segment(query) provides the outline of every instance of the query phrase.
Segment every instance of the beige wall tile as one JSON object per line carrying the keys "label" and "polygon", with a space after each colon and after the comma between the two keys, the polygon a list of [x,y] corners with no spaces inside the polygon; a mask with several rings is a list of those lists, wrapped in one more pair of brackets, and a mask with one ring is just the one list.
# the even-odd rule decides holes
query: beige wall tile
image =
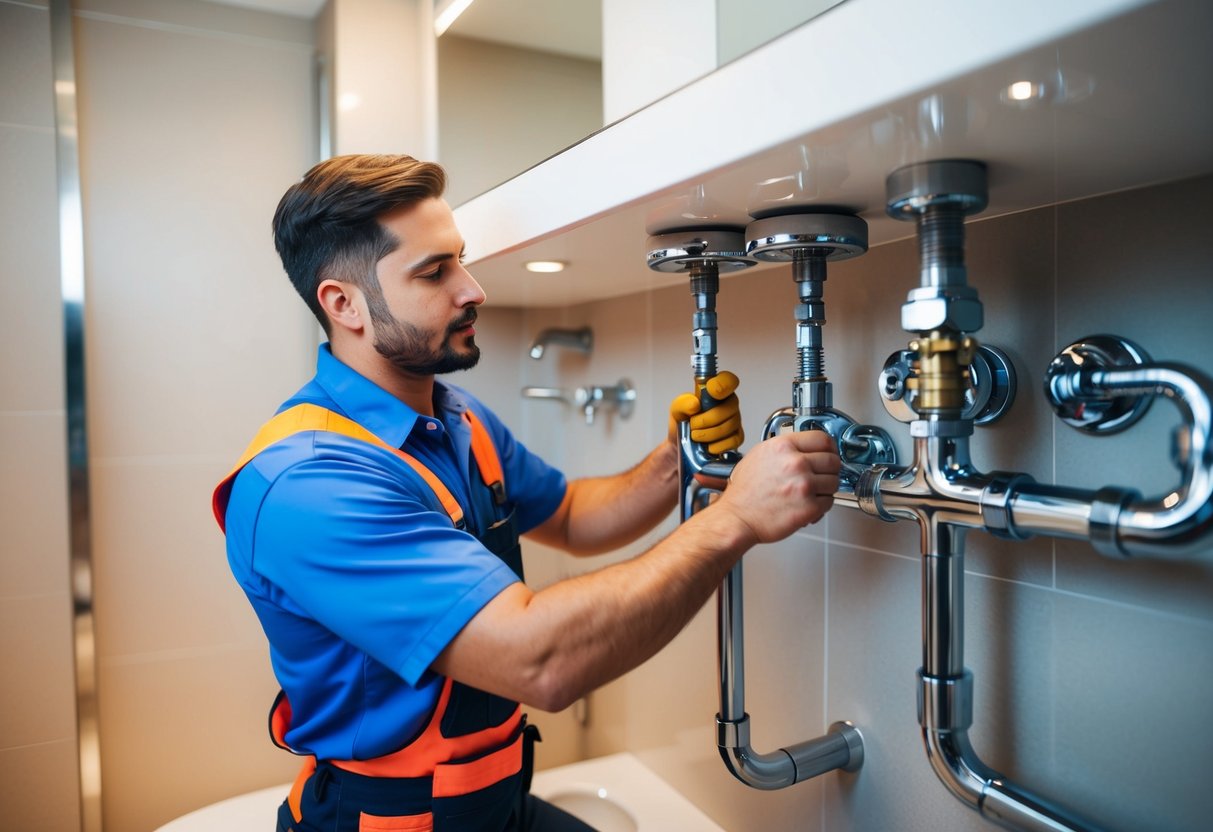
{"label": "beige wall tile", "polygon": [[124,25],[84,18],[77,31],[82,135],[81,155],[86,179],[87,265],[90,281],[89,387],[94,403],[90,425],[96,457],[211,453],[228,460],[275,407],[311,374],[315,325],[283,274],[269,237],[270,220],[280,196],[312,163],[310,49]]}
{"label": "beige wall tile", "polygon": [[104,782],[104,821],[106,829],[154,829],[178,816],[224,798],[293,780],[300,764],[298,758],[273,746],[266,731],[266,718],[277,689],[264,648],[203,651],[174,660],[139,662],[101,662],[99,692]]}
{"label": "beige wall tile", "polygon": [[218,645],[262,645],[264,637],[248,602],[228,569],[223,539],[210,510],[211,492],[219,476],[208,464],[138,462],[95,464],[92,470],[94,496],[94,582],[96,593],[98,653],[103,658]]}
{"label": "beige wall tile", "polygon": [[63,593],[67,587],[69,562],[66,441],[65,418],[63,412],[0,412],[0,527],[6,531],[0,555],[0,597]]}
{"label": "beige wall tile", "polygon": [[78,801],[78,759],[75,740],[75,738],[16,748],[0,749],[0,804],[4,807],[6,828],[28,832],[78,832],[80,828],[80,805]]}
{"label": "beige wall tile", "polygon": [[[0,399],[1,410],[61,410],[63,406],[63,307],[59,281],[58,224],[54,136],[51,130],[0,123],[0,179],[7,184],[0,202],[0,269],[11,309],[22,311],[11,315],[0,332],[0,377],[6,381]],[[0,20],[0,53],[11,37]]]}
{"label": "beige wall tile", "polygon": [[71,606],[66,592],[45,595],[0,598],[0,664],[5,680],[0,687],[0,746],[7,748],[74,739],[76,731]]}
{"label": "beige wall tile", "polygon": [[470,370],[445,376],[444,380],[468,389],[489,407],[516,433],[521,429],[522,398],[518,381],[521,374],[521,363],[527,359],[526,351],[529,344],[524,345],[525,336],[523,330],[524,313],[520,310],[503,307],[486,306],[481,308],[476,325],[476,341],[481,349],[481,358],[476,367]]}
{"label": "beige wall tile", "polygon": [[1059,594],[1054,603],[1054,630],[1051,649],[1057,682],[1051,704],[1055,735],[1053,750],[1057,763],[1051,787],[1098,823],[1114,829],[1166,829],[1178,832],[1197,832],[1209,826],[1205,802],[1201,799],[1213,758],[1213,703],[1202,680],[1213,678],[1213,625],[1146,610],[1127,609],[1114,603]]}
{"label": "beige wall tile", "polygon": [[49,13],[46,8],[31,8],[31,4],[0,3],[0,30],[3,34],[4,49],[0,51],[0,77],[5,78],[5,84],[0,89],[0,121],[9,125],[23,125],[53,129],[54,123]]}

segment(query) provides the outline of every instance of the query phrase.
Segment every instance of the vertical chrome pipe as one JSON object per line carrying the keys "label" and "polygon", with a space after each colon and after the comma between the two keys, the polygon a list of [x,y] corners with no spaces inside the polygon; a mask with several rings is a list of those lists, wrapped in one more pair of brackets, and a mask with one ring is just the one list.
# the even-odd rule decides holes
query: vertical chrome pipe
{"label": "vertical chrome pipe", "polygon": [[72,595],[81,825],[83,832],[99,832],[102,827],[101,798],[101,764],[92,582],[91,515],[87,429],[85,298],[82,201],[78,141],[77,94],[70,0],[52,0],[49,5],[56,127],[56,161],[59,209],[60,267],[64,330],[66,429],[70,559],[69,564]]}
{"label": "vertical chrome pipe", "polygon": [[1006,828],[1039,832],[1095,832],[1099,828],[1011,783],[979,760],[967,736],[973,720],[973,676],[963,665],[963,632],[964,530],[941,525],[928,525],[924,539],[924,628],[923,639],[924,666],[919,671],[918,709],[925,749],[933,769],[950,792],[986,818]]}

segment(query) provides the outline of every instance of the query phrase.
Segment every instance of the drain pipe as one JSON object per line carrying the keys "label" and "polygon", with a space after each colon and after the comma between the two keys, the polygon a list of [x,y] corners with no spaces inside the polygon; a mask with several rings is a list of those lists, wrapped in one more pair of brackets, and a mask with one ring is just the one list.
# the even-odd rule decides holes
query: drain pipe
{"label": "drain pipe", "polygon": [[1009,782],[978,759],[967,736],[973,720],[973,676],[964,666],[964,537],[968,527],[986,527],[982,496],[1008,493],[1020,478],[1012,474],[983,475],[973,469],[968,454],[974,420],[966,417],[965,393],[978,346],[970,334],[983,326],[983,310],[975,290],[968,286],[964,258],[964,215],[982,210],[987,203],[985,165],[967,161],[945,161],[910,166],[894,172],[888,179],[889,213],[897,218],[917,220],[922,282],[902,308],[902,327],[918,336],[909,345],[916,371],[906,382],[914,392],[914,461],[907,470],[876,466],[865,471],[855,491],[860,507],[886,519],[908,517],[917,521],[921,529],[923,657],[918,690],[919,719],[927,756],[938,777],[954,795],[988,819],[1010,828],[1032,830],[1095,830],[1092,825]]}
{"label": "drain pipe", "polygon": [[[745,711],[744,644],[742,564],[739,560],[725,578],[717,596],[720,712],[717,716],[717,746],[726,766],[735,777],[751,787],[766,790],[783,788],[835,769],[856,771],[863,763],[862,735],[851,723],[834,722],[825,736],[766,753],[759,753],[750,746],[749,716]],[[703,387],[716,372],[717,321],[715,307],[720,272],[743,269],[755,264],[744,252],[742,235],[738,231],[709,229],[661,234],[649,238],[648,266],[657,271],[689,274],[694,303],[692,365],[696,389],[706,405],[713,403]],[[723,491],[741,455],[733,452],[714,456],[690,439],[690,426],[684,421],[679,427],[680,519],[683,523]]]}
{"label": "drain pipe", "polygon": [[[1198,372],[1178,364],[1154,363],[1134,343],[1111,336],[1090,336],[1070,345],[1054,359],[1046,375],[1045,392],[1060,417],[1072,426],[1096,434],[1123,430],[1143,415],[1153,397],[1164,396],[1176,403],[1187,422],[1176,443],[1175,460],[1184,473],[1181,487],[1157,500],[1143,500],[1136,491],[1113,487],[1091,490],[1039,484],[1025,473],[976,471],[968,454],[975,420],[970,394],[983,365],[986,384],[1000,385],[997,363],[977,361],[982,349],[969,334],[981,328],[983,311],[975,290],[968,286],[963,257],[963,216],[986,207],[985,166],[971,161],[941,161],[904,167],[888,177],[889,214],[917,221],[922,280],[902,309],[902,327],[918,336],[887,364],[879,386],[890,414],[903,419],[908,407],[915,454],[909,467],[873,465],[863,471],[852,493],[840,491],[834,502],[889,520],[908,519],[919,523],[922,564],[923,665],[919,671],[918,706],[925,748],[933,769],[951,793],[986,818],[1008,828],[1047,832],[1095,830],[1094,824],[1008,781],[977,758],[967,735],[973,720],[973,676],[964,666],[964,535],[970,527],[1018,540],[1034,534],[1089,540],[1100,553],[1116,557],[1185,555],[1207,549],[1213,525],[1213,382]],[[981,400],[1008,404],[1005,392],[986,390]]]}

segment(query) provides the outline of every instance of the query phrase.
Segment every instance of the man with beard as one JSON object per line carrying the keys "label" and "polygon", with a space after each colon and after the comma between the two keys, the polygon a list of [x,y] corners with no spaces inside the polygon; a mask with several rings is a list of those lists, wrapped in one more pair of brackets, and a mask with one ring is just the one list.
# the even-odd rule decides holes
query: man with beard
{"label": "man with beard", "polygon": [[215,518],[225,527],[229,564],[261,621],[282,690],[270,714],[274,742],[306,758],[303,770],[279,811],[278,830],[585,830],[586,825],[527,794],[534,732],[517,703],[555,712],[654,655],[690,620],[738,559],[756,543],[775,541],[820,518],[831,504],[840,463],[827,436],[817,431],[788,435],[762,443],[737,466],[726,494],[639,557],[532,592],[523,582],[518,535],[580,555],[610,551],[635,540],[664,518],[677,502],[676,420],[690,419],[693,438],[719,453],[742,443],[735,377],[725,372],[709,381],[709,392],[723,402],[700,414],[696,395],[679,395],[671,406],[671,436],[628,472],[570,481],[526,449],[475,396],[434,376],[473,366],[479,357],[474,324],[485,293],[462,265],[463,240],[442,197],[446,177],[439,166],[403,156],[348,156],[323,161],[286,192],[273,219],[275,243],[289,277],[330,338],[319,350],[316,375],[267,423],[215,495]]}

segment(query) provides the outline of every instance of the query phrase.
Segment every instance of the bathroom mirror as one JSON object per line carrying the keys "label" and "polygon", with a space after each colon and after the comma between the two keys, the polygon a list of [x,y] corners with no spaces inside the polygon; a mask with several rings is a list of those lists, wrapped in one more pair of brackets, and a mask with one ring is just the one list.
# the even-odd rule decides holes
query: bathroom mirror
{"label": "bathroom mirror", "polygon": [[[843,0],[766,0],[760,5],[740,0],[473,0],[438,39],[438,158],[452,174],[447,196],[452,205],[460,204],[539,163],[597,131],[840,4]],[[459,0],[434,0],[436,16]]]}

